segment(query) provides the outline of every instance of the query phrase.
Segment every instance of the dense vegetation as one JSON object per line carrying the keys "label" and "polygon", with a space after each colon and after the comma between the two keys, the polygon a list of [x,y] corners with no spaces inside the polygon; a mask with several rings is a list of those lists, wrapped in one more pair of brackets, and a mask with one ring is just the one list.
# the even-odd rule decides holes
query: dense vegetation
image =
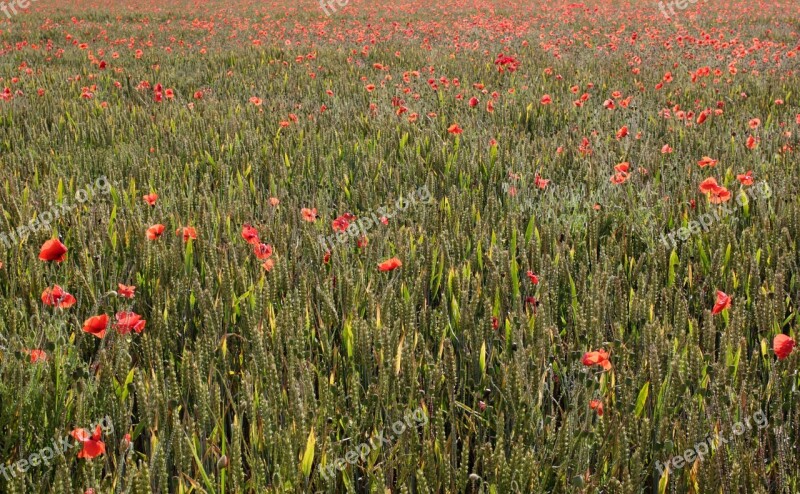
{"label": "dense vegetation", "polygon": [[[233,492],[481,493],[798,492],[800,355],[791,348],[798,331],[800,210],[798,145],[798,3],[697,2],[666,20],[656,3],[479,2],[402,0],[384,5],[356,0],[326,15],[316,2],[79,2],[40,0],[30,10],[0,21],[0,180],[0,492]],[[717,435],[729,440],[679,467],[673,458]],[[33,466],[31,457],[63,438],[71,448]]]}

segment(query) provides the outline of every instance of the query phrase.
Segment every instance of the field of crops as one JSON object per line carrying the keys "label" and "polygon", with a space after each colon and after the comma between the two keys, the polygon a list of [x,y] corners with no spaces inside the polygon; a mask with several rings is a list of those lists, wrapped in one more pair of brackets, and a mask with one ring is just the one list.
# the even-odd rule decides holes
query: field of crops
{"label": "field of crops", "polygon": [[792,351],[800,330],[800,1],[526,1],[212,0],[15,0],[0,7],[0,493],[488,493],[800,493],[800,351]]}

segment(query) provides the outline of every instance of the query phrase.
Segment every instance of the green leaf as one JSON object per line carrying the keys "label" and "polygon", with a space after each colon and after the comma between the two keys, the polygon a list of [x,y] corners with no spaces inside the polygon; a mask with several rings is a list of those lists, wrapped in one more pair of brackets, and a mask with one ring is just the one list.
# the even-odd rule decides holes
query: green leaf
{"label": "green leaf", "polygon": [[314,459],[314,452],[316,441],[314,430],[314,427],[312,426],[308,437],[306,446],[305,451],[303,455],[301,467],[304,476],[308,479],[310,475]]}
{"label": "green leaf", "polygon": [[672,250],[670,257],[669,266],[668,282],[667,286],[670,287],[674,284],[675,280],[675,268],[679,265],[680,261],[678,256],[675,250]]}
{"label": "green leaf", "polygon": [[649,389],[650,383],[649,381],[644,384],[639,393],[637,398],[635,410],[635,417],[640,418],[644,410],[645,405],[649,394]]}
{"label": "green leaf", "polygon": [[486,344],[484,339],[480,351],[479,363],[482,376],[485,377],[486,373]]}

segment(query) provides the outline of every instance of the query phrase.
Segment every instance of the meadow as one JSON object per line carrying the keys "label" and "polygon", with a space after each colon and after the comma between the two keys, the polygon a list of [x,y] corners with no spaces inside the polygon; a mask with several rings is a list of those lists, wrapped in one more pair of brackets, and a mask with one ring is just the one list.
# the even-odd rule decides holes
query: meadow
{"label": "meadow", "polygon": [[800,208],[800,101],[800,2],[730,0],[669,5],[652,2],[468,0],[320,3],[308,0],[115,1],[38,0],[0,19],[0,493],[489,493],[800,493],[800,352],[793,351],[798,336]]}

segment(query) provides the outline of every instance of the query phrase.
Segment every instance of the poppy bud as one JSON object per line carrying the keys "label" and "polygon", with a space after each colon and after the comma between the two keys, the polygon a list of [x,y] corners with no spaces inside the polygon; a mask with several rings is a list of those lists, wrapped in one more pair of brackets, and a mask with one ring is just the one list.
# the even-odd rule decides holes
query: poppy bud
{"label": "poppy bud", "polygon": [[217,468],[219,469],[223,469],[227,468],[228,464],[228,459],[226,455],[222,455],[224,456],[221,456],[217,463]]}

